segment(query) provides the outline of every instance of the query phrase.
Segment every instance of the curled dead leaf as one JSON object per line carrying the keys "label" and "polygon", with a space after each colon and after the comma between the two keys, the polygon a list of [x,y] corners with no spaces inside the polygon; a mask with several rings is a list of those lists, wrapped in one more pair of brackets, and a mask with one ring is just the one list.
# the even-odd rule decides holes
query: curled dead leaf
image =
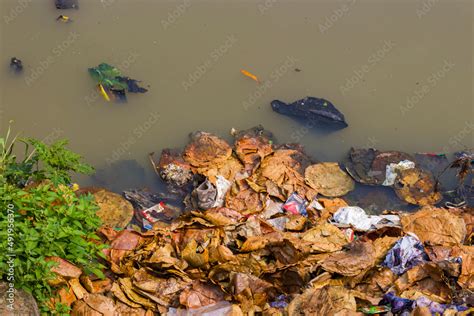
{"label": "curled dead leaf", "polygon": [[351,177],[340,168],[338,163],[332,162],[325,162],[312,165],[306,168],[305,173],[305,180],[308,185],[323,195],[330,197],[337,197],[342,196],[353,190],[355,185]]}
{"label": "curled dead leaf", "polygon": [[466,236],[466,226],[463,219],[445,209],[427,206],[415,213],[403,215],[401,218],[402,227],[405,232],[413,232],[422,242],[434,245],[442,245],[447,246],[451,245],[462,244]]}
{"label": "curled dead leaf", "polygon": [[346,288],[339,286],[325,286],[318,289],[310,288],[306,290],[301,294],[295,297],[290,303],[288,307],[288,316],[309,315],[335,315],[345,311],[354,312],[356,311],[356,302],[354,296]]}
{"label": "curled dead leaf", "polygon": [[105,190],[100,190],[100,191],[93,193],[94,198],[100,209],[96,213],[98,217],[102,220],[103,225],[108,226],[114,228],[116,227],[123,228],[132,220],[134,214],[134,210],[132,204],[121,196],[115,193]]}
{"label": "curled dead leaf", "polygon": [[375,265],[376,253],[372,242],[357,242],[352,243],[350,249],[346,251],[341,251],[330,254],[327,258],[320,263],[324,270],[346,276],[355,276],[370,268]]}

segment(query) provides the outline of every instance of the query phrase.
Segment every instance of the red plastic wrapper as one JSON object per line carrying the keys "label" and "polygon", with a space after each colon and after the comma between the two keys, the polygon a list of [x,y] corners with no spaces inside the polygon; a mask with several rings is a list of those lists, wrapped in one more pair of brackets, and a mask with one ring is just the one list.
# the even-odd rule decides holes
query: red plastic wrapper
{"label": "red plastic wrapper", "polygon": [[303,198],[296,193],[292,193],[283,206],[283,209],[292,214],[298,215],[298,214],[302,215],[307,216],[306,205],[307,203],[304,198]]}

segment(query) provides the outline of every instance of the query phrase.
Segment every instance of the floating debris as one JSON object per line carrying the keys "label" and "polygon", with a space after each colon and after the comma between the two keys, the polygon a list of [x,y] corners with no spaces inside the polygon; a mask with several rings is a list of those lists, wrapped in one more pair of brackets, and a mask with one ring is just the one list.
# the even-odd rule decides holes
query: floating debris
{"label": "floating debris", "polygon": [[22,62],[21,60],[15,57],[12,57],[10,61],[10,69],[16,73],[21,73],[23,71],[23,67]]}
{"label": "floating debris", "polygon": [[127,101],[126,91],[132,93],[146,93],[148,90],[139,86],[139,81],[126,77],[122,76],[120,70],[106,63],[103,63],[95,67],[88,69],[89,73],[98,83],[98,88],[100,93],[106,101],[110,101],[112,98],[117,101]]}
{"label": "floating debris", "polygon": [[258,83],[260,83],[259,79],[253,74],[245,70],[241,69],[240,71],[243,75],[248,77],[257,82]]}
{"label": "floating debris", "polygon": [[79,0],[55,0],[55,5],[57,9],[77,9],[79,8],[78,1]]}
{"label": "floating debris", "polygon": [[58,21],[65,22],[63,23],[68,23],[72,22],[72,19],[69,19],[71,18],[65,15],[60,15],[55,19]]}
{"label": "floating debris", "polygon": [[336,128],[344,128],[348,126],[343,115],[330,101],[321,98],[307,97],[306,98],[296,101],[290,104],[277,100],[272,101],[271,104],[273,111],[282,114],[301,118],[309,122],[315,126],[321,125],[330,126]]}

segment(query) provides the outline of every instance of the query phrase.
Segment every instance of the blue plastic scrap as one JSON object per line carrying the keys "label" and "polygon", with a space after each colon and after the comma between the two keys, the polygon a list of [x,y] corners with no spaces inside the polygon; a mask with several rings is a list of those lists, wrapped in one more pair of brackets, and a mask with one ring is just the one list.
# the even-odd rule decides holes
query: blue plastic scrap
{"label": "blue plastic scrap", "polygon": [[391,306],[391,312],[395,314],[407,315],[411,314],[409,312],[413,310],[417,307],[428,307],[432,315],[442,315],[447,309],[452,310],[456,312],[466,311],[468,307],[462,305],[442,304],[434,302],[423,296],[422,296],[415,300],[412,300],[396,296],[393,292],[389,292],[383,296],[383,299],[380,304],[387,304]]}
{"label": "blue plastic scrap", "polygon": [[383,263],[383,265],[391,269],[391,271],[398,275],[402,274],[406,271],[428,260],[428,257],[425,251],[422,243],[416,238],[414,236],[408,235],[398,240],[393,247],[389,251]]}

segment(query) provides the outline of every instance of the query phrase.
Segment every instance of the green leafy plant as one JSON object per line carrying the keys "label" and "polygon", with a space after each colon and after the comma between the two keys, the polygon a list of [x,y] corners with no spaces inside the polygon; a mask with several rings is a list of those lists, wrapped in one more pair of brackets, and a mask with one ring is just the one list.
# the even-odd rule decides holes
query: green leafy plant
{"label": "green leafy plant", "polygon": [[[17,137],[9,140],[10,130],[5,137],[0,139],[0,252],[7,255],[0,256],[0,278],[9,281],[14,280],[15,287],[23,289],[33,294],[40,304],[43,311],[52,312],[48,304],[55,291],[48,283],[56,276],[50,271],[55,262],[44,260],[48,257],[55,256],[68,260],[83,269],[84,273],[103,277],[102,266],[99,262],[104,247],[95,233],[101,224],[100,219],[96,216],[97,206],[92,195],[78,195],[70,188],[71,172],[88,173],[93,171],[92,167],[80,162],[81,157],[65,148],[66,141],[58,141],[50,146],[33,139],[21,140],[25,146],[24,158],[19,160],[13,150],[15,143],[19,141]],[[55,314],[63,314],[66,307],[56,303]]]}
{"label": "green leafy plant", "polygon": [[100,63],[97,67],[89,68],[88,71],[92,78],[102,85],[108,89],[123,90],[127,89],[127,85],[121,78],[121,72],[117,68],[105,63]]}

